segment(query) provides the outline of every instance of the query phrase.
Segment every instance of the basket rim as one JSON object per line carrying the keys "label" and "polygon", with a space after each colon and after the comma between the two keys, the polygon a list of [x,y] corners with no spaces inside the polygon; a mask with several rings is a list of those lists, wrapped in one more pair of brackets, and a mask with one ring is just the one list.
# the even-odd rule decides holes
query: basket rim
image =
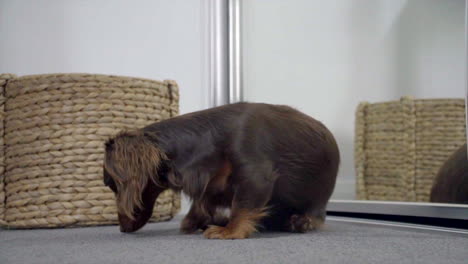
{"label": "basket rim", "polygon": [[[77,77],[75,78],[84,77],[93,77],[97,79],[101,79],[101,80],[105,78],[117,80],[117,79],[121,80],[134,81],[144,81],[156,83],[161,84],[166,84],[168,81],[175,82],[174,80],[170,79],[158,80],[142,77],[136,77],[127,75],[107,74],[101,74],[81,72],[68,72],[70,73],[63,72],[63,73],[60,72],[56,73],[34,74],[22,75],[21,76],[12,74],[10,74],[14,77],[9,80],[12,81],[18,81],[34,79],[46,79],[56,77],[54,78],[67,77]],[[1,73],[4,74],[9,74],[7,73]]]}
{"label": "basket rim", "polygon": [[413,98],[405,96],[404,96],[399,99],[399,100],[379,101],[374,102],[364,101],[360,102],[369,105],[391,104],[401,104],[403,100],[404,101],[423,102],[421,103],[430,102],[440,102],[459,101],[463,101],[466,99],[462,97],[456,97],[436,98]]}

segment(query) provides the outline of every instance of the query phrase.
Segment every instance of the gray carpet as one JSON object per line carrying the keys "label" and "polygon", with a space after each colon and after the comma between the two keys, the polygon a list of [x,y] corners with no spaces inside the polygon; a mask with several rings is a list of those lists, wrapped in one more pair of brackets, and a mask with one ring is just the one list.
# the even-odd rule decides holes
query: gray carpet
{"label": "gray carpet", "polygon": [[268,233],[257,234],[251,239],[230,241],[206,240],[200,235],[183,235],[178,232],[179,218],[170,222],[150,224],[135,234],[121,234],[116,226],[39,230],[0,230],[0,263],[36,264],[71,263],[150,263],[154,264],[173,263],[269,263],[393,263],[468,263],[468,235],[425,230],[418,230],[403,228],[344,222],[338,221],[338,218],[329,218],[325,230],[306,234]]}

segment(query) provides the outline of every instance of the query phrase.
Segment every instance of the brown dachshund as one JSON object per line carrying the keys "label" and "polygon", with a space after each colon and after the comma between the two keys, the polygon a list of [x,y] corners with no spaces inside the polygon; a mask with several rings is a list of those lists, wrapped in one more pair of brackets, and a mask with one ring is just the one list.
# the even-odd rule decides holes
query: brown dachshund
{"label": "brown dachshund", "polygon": [[450,156],[440,169],[434,181],[431,192],[430,201],[438,203],[457,203],[468,204],[468,168],[467,147],[466,143]]}
{"label": "brown dachshund", "polygon": [[[324,222],[326,206],[334,188],[340,160],[338,146],[331,132],[320,122],[288,106],[253,103],[236,103],[180,116],[159,122],[132,132],[123,132],[105,143],[104,182],[115,192],[121,232],[133,232],[144,226],[152,214],[154,203],[159,194],[168,188],[186,193],[192,200],[192,205],[181,225],[181,231],[188,233],[204,230],[205,237],[219,239],[234,239],[247,238],[260,227],[267,230],[306,232],[317,228]],[[222,212],[229,208],[230,216],[224,216]]]}

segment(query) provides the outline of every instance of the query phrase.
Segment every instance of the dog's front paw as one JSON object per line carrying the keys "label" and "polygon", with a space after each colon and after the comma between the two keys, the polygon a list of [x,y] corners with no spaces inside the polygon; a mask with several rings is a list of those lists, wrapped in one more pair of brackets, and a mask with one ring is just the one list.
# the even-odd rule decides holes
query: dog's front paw
{"label": "dog's front paw", "polygon": [[242,232],[242,230],[233,230],[227,227],[220,226],[216,226],[212,225],[207,228],[203,233],[206,238],[211,239],[243,239],[248,238],[250,234],[246,232]]}

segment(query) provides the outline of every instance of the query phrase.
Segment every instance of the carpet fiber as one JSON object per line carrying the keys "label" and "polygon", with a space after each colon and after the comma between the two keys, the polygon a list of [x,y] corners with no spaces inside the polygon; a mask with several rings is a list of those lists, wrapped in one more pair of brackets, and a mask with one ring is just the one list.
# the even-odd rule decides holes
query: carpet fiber
{"label": "carpet fiber", "polygon": [[357,223],[343,222],[338,218],[328,218],[326,226],[323,230],[306,234],[272,233],[255,234],[251,239],[226,241],[204,239],[200,234],[192,235],[179,234],[178,228],[180,217],[170,222],[149,224],[135,234],[121,234],[116,226],[38,230],[0,230],[0,263],[36,264],[73,263],[150,263],[154,264],[175,263],[269,263],[425,263],[468,263],[468,235],[426,230],[422,230]]}

